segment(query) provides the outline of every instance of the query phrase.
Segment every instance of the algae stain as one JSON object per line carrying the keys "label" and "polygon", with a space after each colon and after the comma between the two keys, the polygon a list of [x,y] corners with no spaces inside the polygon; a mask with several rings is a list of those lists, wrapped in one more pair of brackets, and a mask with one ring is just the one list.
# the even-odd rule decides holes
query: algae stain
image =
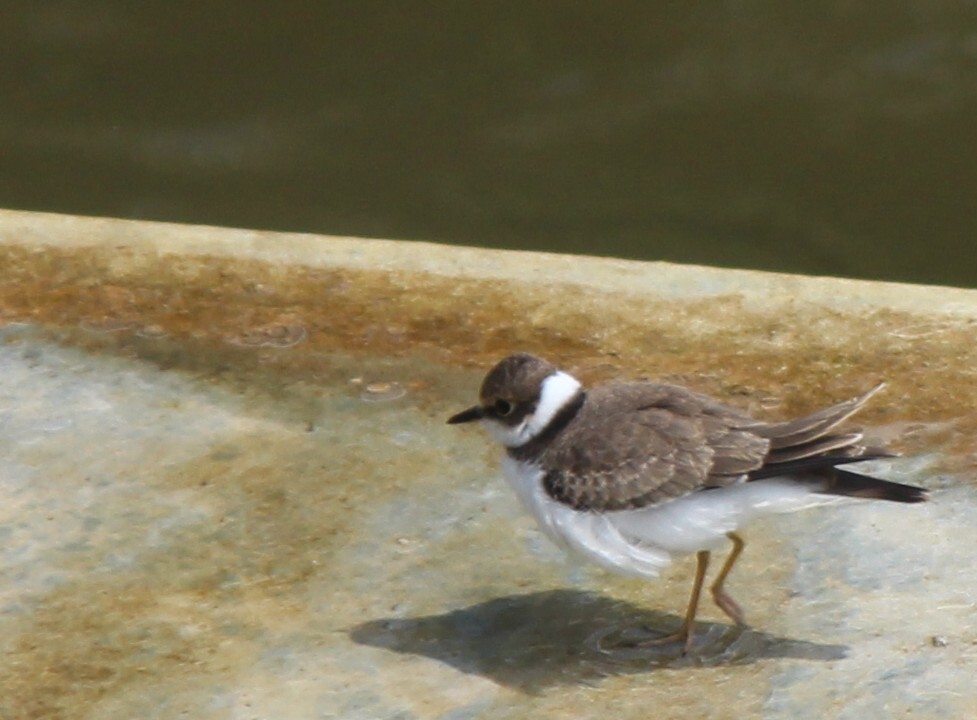
{"label": "algae stain", "polygon": [[423,357],[443,365],[485,368],[510,351],[526,350],[543,354],[593,380],[642,375],[673,380],[783,416],[861,392],[882,379],[890,383],[886,395],[864,413],[865,422],[956,423],[950,437],[942,438],[953,457],[973,455],[969,440],[977,431],[977,416],[969,410],[977,404],[977,323],[974,319],[919,316],[887,310],[851,312],[787,303],[766,309],[747,308],[740,296],[730,295],[682,301],[599,294],[586,288],[455,279],[429,274],[277,266],[260,261],[206,258],[159,258],[129,249],[30,250],[3,246],[0,261],[8,269],[0,286],[0,318],[71,330],[65,340],[100,351],[119,351],[176,370],[203,370],[201,364],[247,372],[314,381],[327,355],[340,352],[392,357]]}
{"label": "algae stain", "polygon": [[[233,406],[244,420],[232,433],[223,433],[194,461],[169,465],[164,450],[159,461],[130,471],[139,475],[139,513],[131,513],[132,492],[91,509],[96,529],[86,536],[84,552],[50,558],[64,578],[60,584],[24,601],[27,612],[9,625],[0,677],[0,716],[54,718],[98,715],[99,704],[125,696],[165,696],[167,688],[206,696],[208,689],[249,673],[268,645],[279,641],[301,652],[303,643],[322,643],[356,606],[310,609],[310,599],[322,590],[327,598],[350,569],[335,567],[338,550],[355,537],[362,513],[380,496],[391,498],[424,492],[427,470],[438,461],[435,450],[405,446],[396,433],[424,422],[423,396],[444,370],[432,371],[425,381],[421,366],[397,366],[401,396],[376,403],[362,398],[363,384],[382,394],[391,381],[371,381],[395,368],[348,359],[339,365],[333,356],[325,387],[320,387],[313,402],[299,398],[309,387],[244,388],[257,371],[241,373],[227,360],[242,389]],[[119,566],[106,560],[122,547],[131,560]],[[209,365],[198,356],[193,369],[206,378]],[[146,340],[132,338],[112,347],[125,349]],[[69,473],[64,478],[69,499],[72,482],[85,482]],[[297,413],[311,418],[313,429],[295,421]],[[348,383],[355,370],[367,381]],[[403,479],[418,478],[408,489]],[[281,404],[298,406],[283,413]],[[74,512],[69,505],[53,512]]]}
{"label": "algae stain", "polygon": [[[4,691],[0,706],[25,717],[75,717],[95,709],[102,698],[121,692],[128,684],[179,683],[192,684],[215,669],[245,663],[253,649],[240,640],[235,608],[228,598],[254,595],[265,579],[253,558],[243,564],[240,537],[228,537],[228,528],[237,522],[254,527],[261,526],[260,502],[244,503],[249,493],[242,487],[233,509],[218,510],[212,526],[207,522],[172,534],[164,547],[146,547],[140,535],[146,528],[125,528],[126,537],[109,538],[92,549],[96,553],[108,553],[120,542],[141,556],[136,564],[109,572],[97,567],[65,568],[71,579],[38,599],[23,627],[10,639],[0,679]],[[199,487],[198,493],[213,496],[212,469],[204,467],[201,480],[193,467],[182,467],[176,475],[180,484]],[[104,507],[99,510],[107,517],[126,511],[123,507]],[[269,481],[282,480],[269,473]]]}
{"label": "algae stain", "polygon": [[[890,381],[889,393],[863,415],[868,424],[957,422],[940,436],[917,433],[907,448],[938,445],[972,467],[977,461],[971,441],[977,422],[969,411],[976,401],[974,324],[878,311],[861,316],[800,307],[770,313],[746,309],[736,296],[680,302],[599,296],[565,287],[517,288],[486,282],[457,282],[434,276],[276,268],[253,262],[203,260],[161,263],[99,251],[35,253],[0,248],[10,270],[0,285],[0,317],[7,321],[31,321],[60,334],[61,342],[93,352],[120,355],[197,378],[248,399],[248,413],[283,420],[286,431],[227,438],[207,456],[147,480],[151,490],[184,492],[210,509],[208,520],[164,534],[161,547],[141,547],[134,537],[114,538],[116,543],[132,542],[141,556],[134,566],[103,574],[87,565],[68,582],[45,593],[7,643],[9,651],[0,675],[0,708],[32,717],[69,717],[131,687],[209,686],[247,673],[267,639],[319,627],[310,613],[310,589],[323,589],[356,569],[333,567],[337,550],[362,518],[356,508],[419,491],[402,487],[402,478],[424,478],[431,463],[444,462],[437,452],[410,453],[393,443],[385,450],[355,441],[355,427],[344,430],[344,406],[388,414],[407,402],[413,414],[388,420],[392,427],[417,425],[422,415],[442,421],[468,383],[472,399],[481,370],[515,348],[546,354],[591,382],[641,374],[681,382],[775,416],[791,414],[862,391],[882,378]],[[356,358],[389,357],[388,372],[362,372]],[[682,697],[693,703],[701,676],[684,675]],[[485,538],[494,537],[499,528],[484,526]],[[764,640],[775,651],[784,638]],[[634,584],[625,592],[646,595]]]}
{"label": "algae stain", "polygon": [[[68,718],[96,713],[101,699],[122,694],[134,686],[149,694],[160,688],[210,688],[254,665],[267,642],[309,627],[307,585],[330,573],[330,558],[350,534],[347,523],[355,520],[355,509],[395,479],[376,476],[371,483],[350,483],[348,479],[367,465],[366,451],[339,454],[299,433],[264,434],[234,438],[203,459],[144,478],[147,503],[158,493],[179,492],[186,505],[210,508],[204,520],[152,535],[161,538],[147,545],[148,528],[124,526],[112,536],[93,541],[90,554],[76,567],[65,567],[69,580],[32,601],[33,606],[6,641],[5,661],[0,668],[1,706],[4,717]],[[96,560],[121,543],[137,556],[137,562],[107,571]],[[106,519],[125,513],[126,507],[108,506],[98,508]],[[247,447],[247,452],[228,452],[228,447]]]}

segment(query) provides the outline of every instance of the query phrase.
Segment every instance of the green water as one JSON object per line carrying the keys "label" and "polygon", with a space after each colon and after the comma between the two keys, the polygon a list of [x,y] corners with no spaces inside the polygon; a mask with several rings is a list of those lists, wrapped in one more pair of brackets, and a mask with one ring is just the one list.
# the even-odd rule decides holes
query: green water
{"label": "green water", "polygon": [[0,78],[0,203],[3,207],[612,255],[813,273],[976,286],[977,266],[972,257],[977,176],[977,12],[967,3],[863,5],[844,3],[663,4],[646,2],[530,4],[291,3],[280,7],[226,0],[204,3],[53,2],[6,9],[0,31],[4,72]]}

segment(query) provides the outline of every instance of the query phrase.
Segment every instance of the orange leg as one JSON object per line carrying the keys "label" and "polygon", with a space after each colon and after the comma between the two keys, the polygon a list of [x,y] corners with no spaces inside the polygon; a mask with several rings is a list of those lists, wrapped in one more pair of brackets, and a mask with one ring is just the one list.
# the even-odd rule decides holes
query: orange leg
{"label": "orange leg", "polygon": [[738,604],[724,589],[723,585],[732,568],[745,546],[745,541],[735,533],[731,532],[727,535],[733,544],[733,548],[710,589],[714,600],[717,606],[738,625],[746,625],[742,610]]}
{"label": "orange leg", "polygon": [[694,624],[702,588],[711,554],[707,551],[699,551],[697,555],[697,565],[695,579],[690,599],[688,604],[684,621],[678,631],[665,637],[642,641],[639,646],[651,646],[665,644],[683,640],[685,644],[684,652],[690,652],[694,635]]}

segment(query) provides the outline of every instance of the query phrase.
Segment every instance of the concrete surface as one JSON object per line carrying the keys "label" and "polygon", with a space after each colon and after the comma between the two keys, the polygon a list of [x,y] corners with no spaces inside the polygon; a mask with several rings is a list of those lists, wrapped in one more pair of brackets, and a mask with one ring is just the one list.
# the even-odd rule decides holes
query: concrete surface
{"label": "concrete surface", "polygon": [[[977,715],[977,596],[974,425],[977,293],[612,261],[0,212],[0,541],[0,718],[689,718],[945,718]],[[891,383],[863,420],[907,454],[877,467],[886,477],[934,488],[933,501],[920,507],[867,503],[819,510],[755,524],[729,587],[746,609],[753,629],[738,631],[707,603],[695,654],[683,658],[676,648],[625,650],[602,642],[643,625],[664,629],[679,622],[693,565],[680,562],[659,582],[642,584],[569,563],[543,540],[497,476],[494,448],[478,433],[444,425],[448,414],[471,403],[485,366],[512,348],[544,353],[589,380],[646,375],[687,383],[774,418],[847,396],[885,377]]]}

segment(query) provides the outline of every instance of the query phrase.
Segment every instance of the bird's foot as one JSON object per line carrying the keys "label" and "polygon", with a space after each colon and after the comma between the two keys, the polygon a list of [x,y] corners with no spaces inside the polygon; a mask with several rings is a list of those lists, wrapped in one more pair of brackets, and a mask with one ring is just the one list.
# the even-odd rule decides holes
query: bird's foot
{"label": "bird's foot", "polygon": [[[633,642],[633,646],[640,648],[655,647],[677,643],[681,642],[684,643],[683,654],[687,654],[691,649],[693,642],[694,634],[690,626],[683,624],[676,632],[658,637],[653,637]],[[651,632],[656,632],[651,628],[644,628]]]}
{"label": "bird's foot", "polygon": [[715,604],[729,617],[739,626],[743,627],[747,626],[742,608],[730,595],[720,588],[713,588],[712,593]]}

